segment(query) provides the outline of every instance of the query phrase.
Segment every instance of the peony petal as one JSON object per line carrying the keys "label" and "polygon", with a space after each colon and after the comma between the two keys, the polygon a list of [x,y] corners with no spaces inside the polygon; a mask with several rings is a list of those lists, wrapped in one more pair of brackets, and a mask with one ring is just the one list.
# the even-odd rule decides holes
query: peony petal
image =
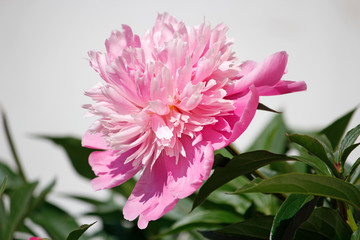
{"label": "peony petal", "polygon": [[152,128],[157,138],[162,139],[170,139],[173,135],[172,131],[171,130],[166,124],[163,119],[163,118],[156,114],[154,114],[152,118]]}
{"label": "peony petal", "polygon": [[110,150],[106,151],[100,151],[92,152],[89,157],[89,162],[94,172],[98,177],[91,181],[94,190],[99,190],[111,188],[119,185],[133,177],[142,167],[141,163],[138,167],[134,168],[131,163],[125,164],[124,163],[128,156],[132,154],[136,149],[133,149],[121,155],[116,154],[116,152]]}
{"label": "peony petal", "polygon": [[257,88],[258,91],[260,96],[267,96],[284,94],[301,91],[303,91],[307,89],[306,83],[302,81],[301,82],[287,81],[280,81],[274,86],[262,86]]}
{"label": "peony petal", "polygon": [[[259,96],[257,91],[255,87],[251,86],[249,92],[244,96],[236,100],[234,104],[235,107],[234,114],[228,116],[224,116],[219,119],[217,123],[213,126],[205,126],[201,133],[203,137],[203,141],[210,141],[214,150],[220,149],[228,145],[237,139],[246,129],[250,123],[254,116],[256,111],[259,100]],[[231,131],[228,130],[230,126]]]}
{"label": "peony petal", "polygon": [[195,192],[208,177],[210,173],[214,159],[214,150],[210,143],[202,142],[192,147],[192,140],[188,137],[182,137],[181,141],[186,153],[186,157],[180,156],[177,164],[174,157],[165,157],[165,162],[168,173],[169,174],[168,187],[171,193],[177,198],[184,198],[190,195]]}
{"label": "peony petal", "polygon": [[[265,59],[262,63],[256,65],[252,62],[246,63],[245,66],[245,75],[239,80],[235,82],[226,89],[229,95],[231,95],[243,91],[252,85],[257,87],[264,86],[272,86],[279,82],[284,73],[286,66],[288,57],[286,52],[282,51],[274,54]],[[248,70],[252,69],[252,71]]]}
{"label": "peony petal", "polygon": [[251,86],[249,91],[247,95],[246,95],[242,98],[238,99],[234,104],[236,108],[234,112],[235,115],[237,120],[234,125],[232,129],[233,129],[231,137],[228,140],[228,144],[232,143],[234,141],[246,130],[254,116],[259,102],[259,95],[255,87]]}
{"label": "peony petal", "polygon": [[209,126],[205,126],[201,132],[202,138],[203,136],[203,141],[209,141],[214,149],[214,150],[218,150],[224,147],[228,144],[229,133],[228,132],[224,132],[218,131],[213,128]]}
{"label": "peony petal", "polygon": [[172,195],[167,186],[168,176],[165,166],[164,159],[164,154],[161,154],[151,169],[147,167],[138,181],[133,191],[123,209],[124,218],[131,221],[139,216],[138,227],[142,229],[146,228],[148,222],[159,218],[172,209],[177,203],[178,199]]}
{"label": "peony petal", "polygon": [[185,66],[184,64],[183,68],[179,69],[179,74],[177,79],[176,80],[178,91],[182,92],[186,85],[190,82],[191,78],[192,70],[192,61],[190,57],[191,56],[187,56],[185,60]]}
{"label": "peony petal", "polygon": [[198,61],[198,65],[195,77],[193,81],[193,83],[194,85],[205,80],[208,76],[210,76],[214,69],[215,61],[215,59],[213,58],[205,59],[207,58],[201,58],[199,62]]}
{"label": "peony petal", "polygon": [[151,109],[151,111],[160,115],[164,115],[169,113],[170,111],[169,107],[166,103],[165,105],[161,100],[154,100],[152,101],[148,101],[148,103]]}
{"label": "peony petal", "polygon": [[85,147],[95,149],[108,149],[108,145],[105,141],[101,133],[93,133],[95,134],[89,133],[91,132],[87,130],[82,139],[82,146]]}

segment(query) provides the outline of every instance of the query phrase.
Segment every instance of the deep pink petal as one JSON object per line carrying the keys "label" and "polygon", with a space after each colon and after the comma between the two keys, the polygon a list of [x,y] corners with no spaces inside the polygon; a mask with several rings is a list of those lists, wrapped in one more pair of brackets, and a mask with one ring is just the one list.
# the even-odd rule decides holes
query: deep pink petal
{"label": "deep pink petal", "polygon": [[[227,91],[229,96],[230,95],[243,91],[252,85],[257,87],[264,86],[272,86],[279,82],[284,73],[286,66],[288,57],[287,53],[283,51],[284,52],[279,52],[272,55],[267,58],[261,63],[255,66],[254,62],[250,62],[244,66],[246,66],[245,71],[246,74],[239,80],[235,82],[235,83],[228,87]],[[251,69],[252,67],[252,71],[248,71]]]}
{"label": "deep pink petal", "polygon": [[89,158],[89,162],[94,172],[98,177],[91,181],[92,185],[95,190],[108,189],[119,185],[133,177],[142,167],[141,163],[138,167],[133,167],[131,163],[124,164],[126,158],[132,154],[136,149],[133,149],[121,155],[116,154],[116,152],[110,150],[106,151],[97,151],[90,154]]}
{"label": "deep pink petal", "polygon": [[259,102],[259,96],[257,91],[255,87],[251,86],[249,91],[247,95],[246,95],[242,98],[236,100],[235,104],[234,104],[236,108],[234,111],[235,117],[236,115],[235,120],[236,118],[238,119],[235,123],[233,127],[232,135],[231,136],[228,140],[228,144],[232,143],[234,141],[246,130],[254,116]]}
{"label": "deep pink petal", "polygon": [[[249,125],[255,114],[258,104],[259,100],[259,96],[256,89],[253,85],[246,95],[240,98],[236,99],[234,105],[235,107],[234,114],[228,116],[224,116],[219,119],[218,123],[213,126],[205,126],[201,133],[203,137],[203,141],[210,141],[214,149],[217,150],[222,148],[228,145],[237,139],[246,129]],[[230,126],[231,131],[228,130]]]}
{"label": "deep pink petal", "polygon": [[285,94],[294,92],[303,91],[307,89],[306,83],[302,81],[298,82],[290,81],[280,81],[274,86],[262,86],[257,88],[258,91],[260,96],[268,96]]}
{"label": "deep pink petal", "polygon": [[229,133],[226,134],[226,133],[219,131],[216,130],[211,127],[207,126],[206,125],[203,129],[203,131],[201,132],[204,141],[209,141],[214,149],[214,150],[218,150],[226,146],[227,146],[228,142]]}
{"label": "deep pink petal", "polygon": [[177,164],[174,157],[169,157],[165,158],[166,167],[169,174],[168,187],[172,194],[178,198],[184,198],[190,195],[196,191],[201,185],[205,179],[207,179],[210,173],[214,159],[214,150],[210,143],[202,142],[194,146],[192,144],[192,140],[188,137],[183,137],[181,140],[186,152],[186,157],[180,156]]}
{"label": "deep pink petal", "polygon": [[87,130],[82,139],[82,146],[85,147],[95,149],[108,149],[107,143],[105,141],[101,133],[97,133],[93,134],[88,131]]}
{"label": "deep pink petal", "polygon": [[161,154],[151,169],[147,167],[138,181],[133,191],[123,209],[124,218],[131,221],[139,216],[138,227],[142,229],[146,228],[148,222],[159,218],[172,209],[176,204],[178,200],[170,191],[167,186],[168,176],[164,161],[164,154]]}

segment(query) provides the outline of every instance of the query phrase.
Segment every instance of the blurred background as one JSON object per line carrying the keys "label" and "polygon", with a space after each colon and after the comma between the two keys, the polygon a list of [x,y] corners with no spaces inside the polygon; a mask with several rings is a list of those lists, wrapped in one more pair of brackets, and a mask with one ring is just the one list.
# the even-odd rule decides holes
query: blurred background
{"label": "blurred background", "polygon": [[[68,161],[64,151],[48,141],[34,138],[34,134],[81,137],[94,119],[84,117],[85,111],[81,106],[91,101],[83,95],[85,91],[101,80],[97,73],[90,67],[86,59],[88,50],[105,50],[104,42],[112,30],[121,28],[122,23],[131,26],[134,32],[141,36],[146,30],[151,28],[158,14],[166,11],[183,21],[188,25],[198,25],[204,20],[214,26],[221,22],[226,23],[230,29],[227,35],[235,41],[233,48],[237,57],[242,61],[250,59],[260,61],[274,52],[285,50],[289,53],[288,72],[284,79],[307,82],[308,91],[285,96],[265,97],[259,101],[270,107],[283,112],[286,123],[292,128],[308,130],[321,128],[355,107],[360,103],[359,91],[360,47],[360,0],[279,1],[260,0],[192,1],[188,0],[176,1],[155,0],[151,1],[131,1],[109,0],[104,1],[86,0],[71,1],[39,0],[0,0],[0,105],[6,112],[16,145],[27,175],[32,180],[41,179],[40,185],[44,186],[56,178],[55,194],[50,195],[51,200],[79,215],[84,210],[84,206],[61,197],[61,193],[73,193],[102,198],[107,195],[106,191],[94,192],[88,180],[82,178],[76,174]],[[258,112],[252,124],[236,143],[240,151],[245,150],[253,139],[274,115],[268,112]],[[0,134],[0,159],[15,167],[2,128]],[[360,111],[358,111],[349,126],[353,127],[360,123]]]}

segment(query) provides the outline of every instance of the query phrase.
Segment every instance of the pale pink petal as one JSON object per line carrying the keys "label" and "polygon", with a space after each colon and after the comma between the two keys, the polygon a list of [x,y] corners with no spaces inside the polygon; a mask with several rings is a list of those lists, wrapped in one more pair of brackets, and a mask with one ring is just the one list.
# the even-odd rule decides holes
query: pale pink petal
{"label": "pale pink petal", "polygon": [[95,149],[108,149],[108,145],[105,141],[101,133],[95,133],[93,134],[88,131],[87,130],[82,139],[82,146],[85,147]]}
{"label": "pale pink petal", "polygon": [[182,92],[186,85],[190,82],[191,78],[192,70],[192,62],[190,57],[188,55],[186,58],[185,65],[184,64],[183,68],[179,69],[179,75],[176,81],[178,90],[181,92]]}
{"label": "pale pink petal", "polygon": [[249,60],[246,61],[245,61],[240,65],[241,71],[241,75],[245,75],[249,73],[254,70],[254,69],[258,64],[257,62]]}
{"label": "pale pink petal", "polygon": [[178,200],[169,190],[167,185],[168,179],[168,175],[164,161],[164,153],[158,158],[150,171],[150,168],[146,168],[125,205],[123,209],[124,218],[131,221],[139,216],[138,227],[142,229],[146,228],[148,222],[159,218],[172,209],[176,204]]}
{"label": "pale pink petal", "polygon": [[139,38],[137,35],[133,35],[133,33],[130,27],[124,24],[122,26],[123,31],[122,32],[118,31],[113,31],[110,37],[106,40],[105,45],[108,53],[112,55],[113,58],[115,58],[122,55],[123,50],[127,47],[131,46],[132,47],[140,47],[140,43]]}
{"label": "pale pink petal", "polygon": [[162,117],[155,114],[154,114],[152,118],[152,128],[158,139],[170,139],[173,135],[172,131],[170,129],[164,121]]}
{"label": "pale pink petal", "polygon": [[181,100],[181,102],[178,106],[182,109],[186,110],[187,111],[193,110],[194,108],[198,106],[201,101],[202,97],[201,90],[204,88],[205,84],[201,82],[195,85],[192,84],[192,82],[189,82],[185,87],[183,91],[180,96]]}
{"label": "pale pink petal", "polygon": [[89,157],[89,162],[94,172],[98,177],[91,181],[92,185],[95,190],[98,190],[110,188],[117,186],[130,179],[141,169],[142,165],[137,166],[139,167],[134,168],[131,163],[125,164],[124,163],[128,156],[132,154],[136,149],[133,149],[123,154],[119,155],[114,151],[109,150],[107,151],[100,151],[92,152]]}
{"label": "pale pink petal", "polygon": [[175,76],[178,69],[184,66],[185,63],[187,46],[186,43],[181,40],[177,39],[174,39],[169,42],[166,45],[168,56],[168,60],[167,65],[173,77],[174,76]]}
{"label": "pale pink petal", "polygon": [[196,84],[203,81],[203,80],[209,76],[210,76],[213,71],[215,63],[215,59],[213,58],[205,59],[207,58],[203,58],[198,62],[198,66],[197,68],[195,77],[193,81],[193,84]]}
{"label": "pale pink petal", "polygon": [[168,105],[163,103],[161,100],[154,100],[152,101],[148,101],[150,108],[153,112],[158,114],[160,115],[164,115],[168,114],[170,110]]}

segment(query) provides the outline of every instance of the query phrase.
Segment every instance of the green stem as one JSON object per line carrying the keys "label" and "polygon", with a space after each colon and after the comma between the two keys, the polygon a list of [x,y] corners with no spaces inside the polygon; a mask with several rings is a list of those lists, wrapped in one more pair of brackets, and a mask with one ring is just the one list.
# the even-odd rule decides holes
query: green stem
{"label": "green stem", "polygon": [[26,183],[27,181],[18,156],[16,149],[11,136],[8,125],[5,113],[2,110],[2,115],[3,123],[5,131],[9,146],[10,146],[11,152],[16,163],[18,169],[18,173],[24,182]]}
{"label": "green stem", "polygon": [[240,152],[231,144],[225,147],[225,148],[228,152],[234,156],[240,155]]}
{"label": "green stem", "polygon": [[358,228],[353,216],[351,209],[350,210],[349,206],[347,206],[347,211],[346,209],[347,217],[347,222],[350,227],[351,228],[354,233],[357,229]]}
{"label": "green stem", "polygon": [[340,215],[345,222],[347,221],[347,213],[345,205],[342,201],[338,200],[337,199],[337,204],[339,211]]}

